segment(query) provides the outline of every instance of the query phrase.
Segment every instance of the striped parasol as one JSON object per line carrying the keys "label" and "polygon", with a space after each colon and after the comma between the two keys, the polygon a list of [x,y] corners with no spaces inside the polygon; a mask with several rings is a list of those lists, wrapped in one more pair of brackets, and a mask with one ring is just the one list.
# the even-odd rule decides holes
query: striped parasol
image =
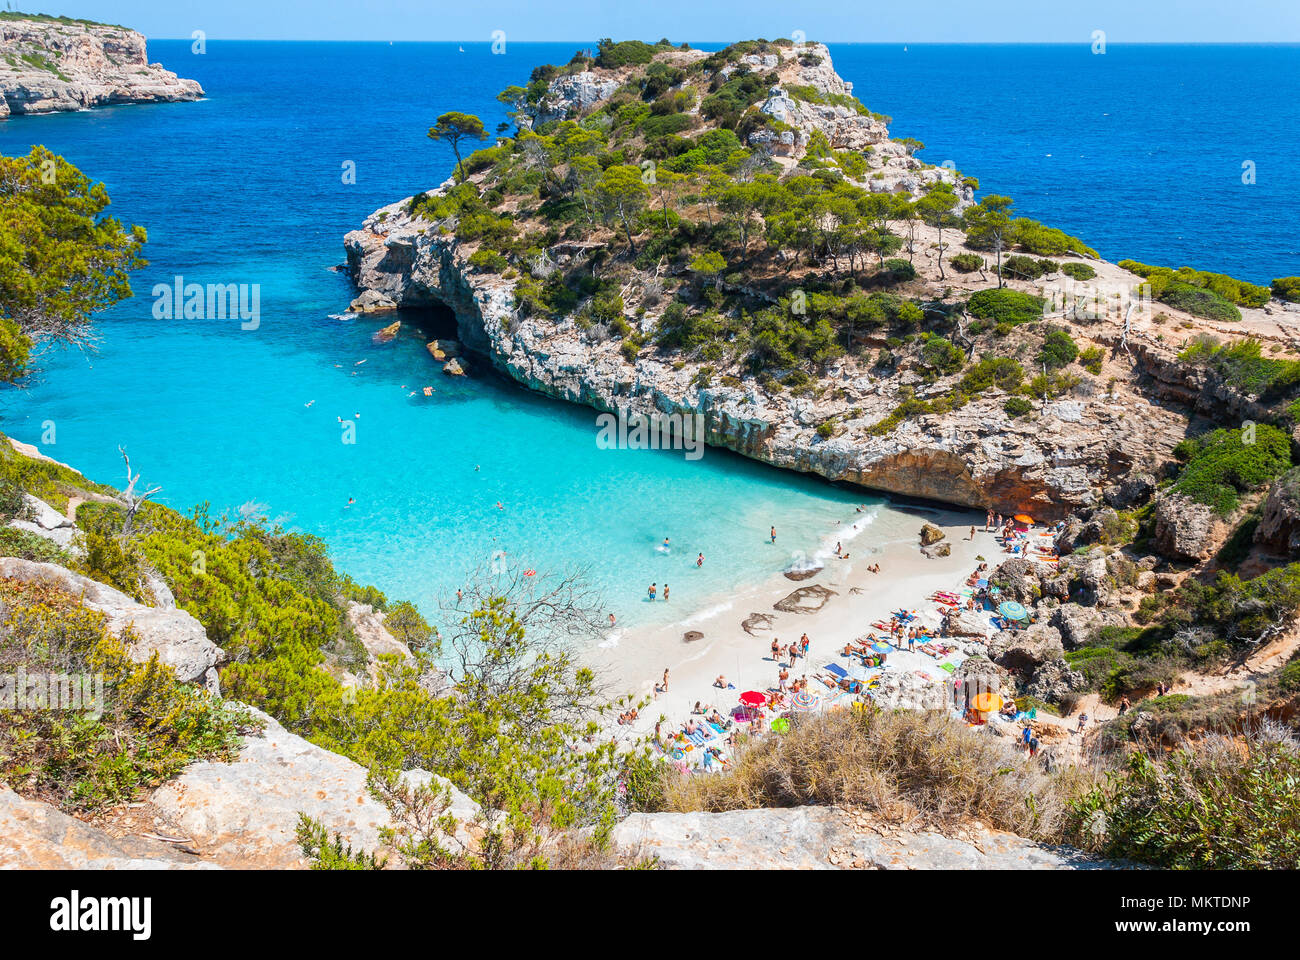
{"label": "striped parasol", "polygon": [[795,710],[804,711],[809,711],[815,708],[821,700],[805,691],[801,691],[793,696],[792,703]]}

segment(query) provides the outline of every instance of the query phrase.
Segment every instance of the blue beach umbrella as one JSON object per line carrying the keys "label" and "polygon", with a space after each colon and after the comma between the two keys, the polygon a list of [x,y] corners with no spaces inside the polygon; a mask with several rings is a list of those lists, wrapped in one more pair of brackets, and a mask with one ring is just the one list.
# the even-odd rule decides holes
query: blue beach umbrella
{"label": "blue beach umbrella", "polygon": [[1027,618],[1028,612],[1024,606],[1017,602],[1013,601],[1005,601],[999,605],[998,612],[1007,619],[1013,621],[1019,621]]}

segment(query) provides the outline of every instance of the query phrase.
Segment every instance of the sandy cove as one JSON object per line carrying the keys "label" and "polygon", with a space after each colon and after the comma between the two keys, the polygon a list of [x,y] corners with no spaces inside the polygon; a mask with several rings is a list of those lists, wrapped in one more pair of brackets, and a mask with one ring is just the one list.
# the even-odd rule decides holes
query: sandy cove
{"label": "sandy cove", "polygon": [[[666,626],[627,629],[617,636],[617,645],[594,651],[586,659],[611,683],[612,693],[633,695],[635,702],[650,697],[633,726],[619,726],[611,716],[610,731],[620,738],[651,733],[662,716],[665,731],[675,729],[689,717],[697,701],[726,713],[737,704],[740,692],[776,686],[779,667],[770,657],[773,638],[784,644],[796,642],[805,631],[810,639],[809,657],[797,661],[790,679],[819,672],[828,663],[838,662],[844,644],[872,630],[873,621],[889,622],[890,612],[901,608],[917,611],[920,623],[939,626],[938,606],[930,597],[936,590],[959,591],[982,555],[993,568],[1006,557],[993,532],[984,532],[984,514],[963,510],[893,505],[913,518],[910,535],[874,542],[870,528],[846,544],[848,560],[829,559],[815,576],[796,582],[777,572],[763,582],[694,609],[683,607],[682,618]],[[778,611],[773,605],[797,590],[817,584],[834,592],[820,609],[807,613]],[[931,559],[920,553],[919,530],[926,521],[942,528],[952,549],[951,556]],[[770,626],[747,633],[741,623],[755,612],[772,617]],[[666,668],[669,672],[669,692],[654,694]],[[720,689],[712,685],[721,673],[734,688]],[[688,630],[704,635],[693,642],[683,639]],[[825,690],[814,680],[809,688],[816,694]],[[968,539],[972,523],[977,527],[974,541]],[[880,574],[867,569],[879,563]]]}

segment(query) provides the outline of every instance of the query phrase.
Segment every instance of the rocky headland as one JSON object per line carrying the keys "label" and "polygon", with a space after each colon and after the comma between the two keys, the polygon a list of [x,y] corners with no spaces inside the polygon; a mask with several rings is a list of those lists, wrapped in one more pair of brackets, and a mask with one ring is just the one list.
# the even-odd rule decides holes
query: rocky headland
{"label": "rocky headland", "polygon": [[182,78],[148,59],[145,38],[137,32],[119,26],[43,16],[8,15],[0,20],[0,118],[87,109],[114,104],[194,101],[205,93],[196,81]]}

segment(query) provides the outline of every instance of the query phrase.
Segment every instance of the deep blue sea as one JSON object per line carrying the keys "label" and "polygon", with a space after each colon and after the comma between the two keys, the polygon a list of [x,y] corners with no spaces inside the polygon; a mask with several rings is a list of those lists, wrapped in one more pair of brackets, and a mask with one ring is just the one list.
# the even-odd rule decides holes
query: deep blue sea
{"label": "deep blue sea", "polygon": [[[210,42],[204,55],[191,54],[188,41],[152,41],[150,58],[205,85],[206,101],[14,119],[0,125],[0,150],[11,155],[42,142],[108,186],[118,218],[147,227],[149,264],[132,281],[138,295],[102,315],[98,352],[49,352],[28,388],[0,393],[0,430],[37,443],[50,422],[57,440],[44,450],[98,480],[122,485],[119,444],[170,505],[183,509],[207,499],[217,512],[252,502],[289,526],[326,537],[338,564],[358,579],[425,606],[499,553],[538,570],[585,565],[624,623],[669,620],[669,607],[641,602],[648,581],[669,582],[682,605],[694,605],[786,566],[793,552],[813,552],[865,496],[710,450],[698,463],[672,452],[600,451],[593,412],[532,396],[495,378],[446,379],[425,354],[421,332],[407,327],[391,345],[372,344],[376,322],[334,320],[354,294],[345,277],[329,268],[343,260],[341,237],[376,207],[440,183],[449,173],[451,151],[424,136],[438,114],[456,108],[503,121],[495,94],[542,62],[565,62],[580,44],[512,44],[502,57],[484,45]],[[950,160],[989,190],[1014,196],[1021,212],[1081,235],[1105,255],[1223,270],[1258,281],[1300,272],[1296,168],[1300,155],[1300,47],[1112,47],[1101,57],[1084,47],[831,45],[837,68],[872,109],[894,116],[893,133],[923,139],[929,162]],[[153,320],[151,288],[179,275],[188,282],[260,284],[262,324],[252,332],[231,321]],[[356,443],[343,444],[339,417],[356,422]],[[1241,184],[1242,161],[1255,162],[1256,184]],[[781,533],[779,549],[766,542],[773,522]],[[356,183],[343,183],[344,165],[355,165]]]}

